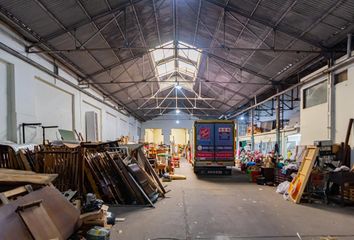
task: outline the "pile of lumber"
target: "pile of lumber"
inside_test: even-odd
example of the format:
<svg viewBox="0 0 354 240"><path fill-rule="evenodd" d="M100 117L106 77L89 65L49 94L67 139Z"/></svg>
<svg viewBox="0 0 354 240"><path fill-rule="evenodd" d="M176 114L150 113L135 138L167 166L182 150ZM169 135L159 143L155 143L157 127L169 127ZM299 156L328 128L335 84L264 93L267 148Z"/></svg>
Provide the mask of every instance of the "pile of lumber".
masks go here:
<svg viewBox="0 0 354 240"><path fill-rule="evenodd" d="M158 198L159 194L164 196L164 189L162 189L157 180L141 167L134 158L129 157L117 151L111 152L107 151L105 152L95 153L89 152L85 154L85 180L87 179L85 186L86 191L95 193L97 197L102 199L106 202L118 204L135 204L144 205L148 204L152 206L154 201Z"/></svg>
<svg viewBox="0 0 354 240"><path fill-rule="evenodd" d="M72 147L64 145L62 146L40 145L33 152L26 149L21 149L16 152L10 146L2 146L0 158L0 167L26 170L28 174L32 173L53 174L57 174L55 178L51 181L56 188L62 192L69 190L77 191L79 196L83 196L88 193L94 193L100 199L112 204L129 204L148 205L152 206L159 196L163 197L166 192L154 170L145 156L142 149L142 145L132 145L118 146L117 142L109 142L105 143L84 143Z"/></svg>

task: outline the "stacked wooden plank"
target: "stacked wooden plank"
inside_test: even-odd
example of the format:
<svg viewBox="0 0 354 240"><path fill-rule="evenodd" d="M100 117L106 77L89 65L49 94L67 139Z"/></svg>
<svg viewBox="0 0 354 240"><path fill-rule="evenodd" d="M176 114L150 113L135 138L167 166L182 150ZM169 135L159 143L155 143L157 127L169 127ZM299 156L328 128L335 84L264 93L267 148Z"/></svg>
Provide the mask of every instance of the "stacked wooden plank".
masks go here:
<svg viewBox="0 0 354 240"><path fill-rule="evenodd" d="M153 202L160 196L164 196L166 192L154 170L145 156L142 150L142 145L130 145L121 147L128 151L120 151L115 142L94 144L92 143L74 147L62 146L51 146L47 145L38 147L35 151L23 150L17 151L17 155L11 148L5 148L1 156L0 163L4 167L24 170L48 174L58 174L52 184L61 191L64 192L70 189L78 192L78 196L83 196L87 193L93 192L99 198L108 203L117 204L135 204L144 205L148 204L153 206Z"/></svg>
<svg viewBox="0 0 354 240"><path fill-rule="evenodd" d="M5 203L0 208L0 239L22 239L26 240L39 239L67 239L79 228L80 224L79 218L80 212L68 201L63 196L58 190L51 186L45 186L37 190L28 192L27 194ZM18 195L23 190L20 189L15 189L11 192ZM37 174L30 174L31 177ZM9 191L6 192L8 195Z"/></svg>
<svg viewBox="0 0 354 240"><path fill-rule="evenodd" d="M41 150L36 153L36 161L40 167L39 167L38 171L44 173L54 173L58 174L58 178L52 183L61 191L65 191L69 189L75 190L82 194L83 192L83 180L84 164L80 147L74 148L70 148L65 146L59 147L54 147L46 146Z"/></svg>
<svg viewBox="0 0 354 240"><path fill-rule="evenodd" d="M148 204L154 205L151 203L156 199L157 193L160 189L152 177L137 164L132 163L132 158L128 157L117 151L111 152L87 152L85 155L85 179L87 180L85 186L86 191L94 192L97 196L101 198L106 202L118 204L139 204L143 205Z"/></svg>
<svg viewBox="0 0 354 240"><path fill-rule="evenodd" d="M0 145L0 168L4 168L17 169L30 170L25 168L27 168L26 164L21 161L21 160L17 158L15 151L9 146L4 145Z"/></svg>

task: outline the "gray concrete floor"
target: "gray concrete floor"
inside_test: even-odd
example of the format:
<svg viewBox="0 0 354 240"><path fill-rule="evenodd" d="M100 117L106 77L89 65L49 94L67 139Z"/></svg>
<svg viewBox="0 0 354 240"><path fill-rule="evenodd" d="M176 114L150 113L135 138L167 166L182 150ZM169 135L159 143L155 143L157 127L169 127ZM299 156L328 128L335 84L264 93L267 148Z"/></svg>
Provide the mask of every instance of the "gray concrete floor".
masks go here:
<svg viewBox="0 0 354 240"><path fill-rule="evenodd" d="M218 240L235 239L307 239L322 239L323 236L336 235L336 239L354 239L354 207L341 207L337 205L324 205L319 203L309 204L294 204L283 199L282 195L275 193L275 187L261 186L249 182L245 175L236 173L231 176L198 177L193 173L191 165L183 160L181 168L175 170L177 174L183 174L187 176L187 180L180 180L167 183L169 192L166 198L158 200L156 208L126 207L110 208L120 217L126 218L124 222L117 223L113 228L111 234L111 239L133 240L148 239L214 239Z"/></svg>

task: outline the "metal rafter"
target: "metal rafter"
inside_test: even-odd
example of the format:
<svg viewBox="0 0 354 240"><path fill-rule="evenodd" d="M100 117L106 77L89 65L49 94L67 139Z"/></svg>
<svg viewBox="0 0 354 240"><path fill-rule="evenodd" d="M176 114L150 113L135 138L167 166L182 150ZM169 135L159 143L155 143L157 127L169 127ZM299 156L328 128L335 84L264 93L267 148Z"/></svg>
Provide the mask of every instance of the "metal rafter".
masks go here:
<svg viewBox="0 0 354 240"><path fill-rule="evenodd" d="M115 63L107 67L90 74L87 75L87 78L84 78L80 80L83 81L89 78L91 78L100 74L113 70L115 68L117 68L132 61L136 61L134 60L139 59L143 56L135 56L137 57L130 58L120 62Z"/></svg>
<svg viewBox="0 0 354 240"><path fill-rule="evenodd" d="M130 6L130 3L126 3L107 11L103 12L95 15L90 18L90 20L85 19L71 25L67 26L65 30L64 29L54 32L42 37L39 41L31 45L30 47L34 47L47 42L58 37L67 33L74 30L98 20L99 19L118 12L124 9L129 6ZM141 1L143 0L137 0L133 3L137 3Z"/></svg>
<svg viewBox="0 0 354 240"><path fill-rule="evenodd" d="M77 0L76 2L88 18L89 19L91 18L89 14L84 6L81 1L82 0ZM107 45L107 46L111 47L111 46L101 32L100 30L98 33L102 39ZM89 52L90 56L97 62L102 69L106 68L98 61L96 59L92 54L92 53ZM131 80L133 80L126 68L124 64L123 66L122 64L124 72L126 73ZM115 56L118 62L122 62L121 61L119 57L116 52L112 50L113 55ZM91 23L96 30L99 30L99 29L96 23L94 21ZM111 82L112 81L116 80L109 74L107 75L111 78ZM110 5L108 5L109 9L111 9ZM137 106L139 105L136 102ZM79 41L78 42L81 44Z"/></svg>
<svg viewBox="0 0 354 240"><path fill-rule="evenodd" d="M268 37L271 32L272 34L273 29L276 29L281 22L291 10L297 3L297 0L294 0L281 15L277 20L273 28L270 28L268 32L264 38L263 38L259 44L257 44L256 48L259 48L265 41ZM253 51L244 61L241 65L243 68L247 63L251 58L252 58L255 53L255 51Z"/></svg>
<svg viewBox="0 0 354 240"><path fill-rule="evenodd" d="M218 6L228 11L233 12L241 16L249 19L258 23L262 25L286 34L291 37L296 38L306 43L318 48L325 49L322 45L317 42L314 41L306 38L297 36L298 35L284 28L280 28L275 25L271 24L269 21L259 18L260 17L251 16L248 14L235 7L228 5L223 4L215 0L205 0L208 2L216 6Z"/></svg>
<svg viewBox="0 0 354 240"><path fill-rule="evenodd" d="M340 0L331 5L329 9L327 10L326 14L323 15L319 18L313 23L309 26L308 27L306 30L301 33L301 37L302 36L312 29L315 25L316 25L326 17L335 9L339 6L344 2L344 0ZM264 71L271 64L282 55L280 54L274 58L262 71ZM288 48L289 48L295 43L297 39L295 39L289 43L287 47ZM232 108L231 108L227 110L227 112L232 110Z"/></svg>
<svg viewBox="0 0 354 240"><path fill-rule="evenodd" d="M237 46L239 40L243 33L245 29L247 30L255 36L262 41L259 36L252 31L247 27L247 25L249 21L249 19L248 18L246 24L244 24L235 17L236 16L231 15L233 19L238 21L238 23L242 25L243 28L242 29L238 35L233 45L233 47ZM258 1L255 6L251 13L251 15L252 17L259 5L262 0L258 0ZM231 52L230 50L227 54L226 59L228 59L230 54L231 54ZM234 77L235 74L237 69L235 69L234 73L230 76ZM215 75L218 76L220 74L220 70L222 69L219 69L218 73ZM270 48L267 44L266 46ZM230 12L227 13L230 14Z"/></svg>
<svg viewBox="0 0 354 240"><path fill-rule="evenodd" d="M82 44L69 30L68 32L67 29L56 17L40 0L33 0L35 1L37 5L41 7L43 11L45 11L50 18L58 24L63 30L67 31L67 32L72 38L80 44ZM103 67L95 57L89 52L88 52L89 54L96 63L97 64L101 67ZM120 105L121 105L127 109L131 112L133 111L126 106L124 104L120 103ZM106 95L105 93L104 95ZM117 102L116 100L115 102Z"/></svg>
<svg viewBox="0 0 354 240"><path fill-rule="evenodd" d="M198 30L199 24L200 15L202 4L202 0L199 0L199 5L198 9L196 25L193 39L193 46L195 46L195 43Z"/></svg>
<svg viewBox="0 0 354 240"><path fill-rule="evenodd" d="M100 28L95 31L91 36L82 43L79 47L80 48L84 47L86 44L94 38L109 25L114 21L116 21L116 20L122 13L123 12L119 12L117 15L113 14L113 16L111 20L110 20L106 23Z"/></svg>
<svg viewBox="0 0 354 240"><path fill-rule="evenodd" d="M313 23L304 30L300 35L301 36L303 36L308 32L315 26L319 23L326 17L330 14L332 13L332 11L342 4L343 4L344 0L341 0L336 2L332 5L330 7L326 12L326 14L324 14ZM269 66L271 66L271 64L282 56L282 53L279 53L276 57L269 62L260 72L264 71L264 70L268 69ZM295 44L297 39L294 39L287 45L285 49L291 48L290 47L294 44ZM271 77L274 78L279 76L277 75L275 75Z"/></svg>

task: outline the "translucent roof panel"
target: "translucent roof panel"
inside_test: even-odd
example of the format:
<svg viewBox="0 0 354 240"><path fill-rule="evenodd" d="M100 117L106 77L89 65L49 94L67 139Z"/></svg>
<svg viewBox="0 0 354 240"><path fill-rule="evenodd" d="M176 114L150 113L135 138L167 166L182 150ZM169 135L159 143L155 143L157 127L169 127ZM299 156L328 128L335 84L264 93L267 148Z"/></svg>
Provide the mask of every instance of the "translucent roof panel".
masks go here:
<svg viewBox="0 0 354 240"><path fill-rule="evenodd" d="M169 49L157 49L152 51L152 55L155 62L158 62L162 60L167 58L171 58L173 56L174 52L172 48L173 48L173 43L171 42L169 42L167 43L157 47L158 48L171 48Z"/></svg>
<svg viewBox="0 0 354 240"><path fill-rule="evenodd" d="M184 61L180 60L178 60L178 71L181 73L194 77L197 71L197 68L193 65Z"/></svg>
<svg viewBox="0 0 354 240"><path fill-rule="evenodd" d="M174 48L175 44L171 41L150 50L151 54L155 67L155 74L159 81L160 87L163 85L170 85L174 83L165 82L163 83L164 79L172 73L177 72L184 78L188 78L184 81L191 81L191 83L183 85L186 89L187 85L188 85L189 89L194 83L198 70L201 54L198 49L193 46L187 44L183 42L178 42L177 46L178 48L176 54Z"/></svg>
<svg viewBox="0 0 354 240"><path fill-rule="evenodd" d="M156 67L157 75L159 76L163 76L168 74L174 71L175 71L174 60L171 60L171 61L164 63L160 64Z"/></svg>
<svg viewBox="0 0 354 240"><path fill-rule="evenodd" d="M196 48L192 46L182 42L181 41L178 45L178 48L183 48L178 50L178 55L181 57L189 59L189 60L194 62L197 63L199 62L199 60L201 53L198 51L194 49L185 49L188 48Z"/></svg>

